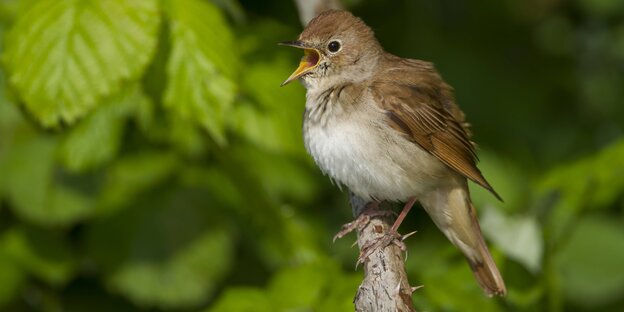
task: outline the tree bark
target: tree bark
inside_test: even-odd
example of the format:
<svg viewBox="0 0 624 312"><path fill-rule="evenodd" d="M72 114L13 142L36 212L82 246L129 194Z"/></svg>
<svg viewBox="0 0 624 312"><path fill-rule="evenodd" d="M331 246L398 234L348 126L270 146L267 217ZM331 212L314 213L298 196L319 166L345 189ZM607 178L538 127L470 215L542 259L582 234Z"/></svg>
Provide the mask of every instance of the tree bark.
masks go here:
<svg viewBox="0 0 624 312"><path fill-rule="evenodd" d="M354 299L355 311L362 312L394 312L399 311L403 312L414 311L412 300L413 289L409 284L405 270L403 253L398 246L392 244L388 246L377 248L364 260L363 267L365 277L359 287ZM378 208L389 213L372 217L368 223L357 229L358 242L359 250L386 234L394 221L389 216L393 215L391 205L383 202ZM295 0L301 21L304 26L316 15L328 9L340 9L342 4L337 0ZM350 201L355 219L363 212L367 202L350 193Z"/></svg>
<svg viewBox="0 0 624 312"><path fill-rule="evenodd" d="M365 277L359 287L354 300L355 310L359 312L381 311L385 312L406 311L414 311L412 299L412 293L417 288L412 288L409 284L404 264L405 262L402 250L397 246L393 244L388 246L377 248L364 260L363 268ZM382 203L379 207L379 211L385 211L389 213L371 217L370 222L357 230L357 240L360 250L386 234L393 222L392 217L392 206L387 203ZM354 217L357 218L362 212L368 203L351 193L350 200Z"/></svg>

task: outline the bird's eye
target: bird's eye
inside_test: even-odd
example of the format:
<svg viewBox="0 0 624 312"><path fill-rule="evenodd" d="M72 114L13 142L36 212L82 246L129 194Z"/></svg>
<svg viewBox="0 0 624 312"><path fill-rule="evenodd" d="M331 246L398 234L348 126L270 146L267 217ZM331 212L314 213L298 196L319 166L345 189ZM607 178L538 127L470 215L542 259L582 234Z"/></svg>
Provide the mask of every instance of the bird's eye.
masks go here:
<svg viewBox="0 0 624 312"><path fill-rule="evenodd" d="M340 42L336 41L331 41L328 45L328 50L333 53L334 53L339 51L341 47Z"/></svg>

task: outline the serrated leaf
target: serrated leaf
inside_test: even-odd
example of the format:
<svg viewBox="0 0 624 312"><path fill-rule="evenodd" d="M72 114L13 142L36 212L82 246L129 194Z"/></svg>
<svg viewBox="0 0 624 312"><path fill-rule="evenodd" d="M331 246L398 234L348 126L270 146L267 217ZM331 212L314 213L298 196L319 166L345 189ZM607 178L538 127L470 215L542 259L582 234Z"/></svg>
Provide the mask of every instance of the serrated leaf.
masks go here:
<svg viewBox="0 0 624 312"><path fill-rule="evenodd" d="M9 81L17 89L27 108L45 127L57 126L61 121L72 123L95 107L101 98L116 91L123 80L131 80L137 77L146 67L155 49L159 18L156 0L135 1L127 0L93 1L68 1L44 0L38 2L19 19L9 34L4 61L10 74Z"/></svg>
<svg viewBox="0 0 624 312"><path fill-rule="evenodd" d="M106 162L111 160L116 154L121 144L121 140L125 125L125 120L131 112L138 110L139 102L148 100L141 92L139 88L134 87L124 91L120 94L109 99L83 120L68 132L61 143L60 152L61 159L67 168L73 171L83 171L95 168Z"/></svg>
<svg viewBox="0 0 624 312"><path fill-rule="evenodd" d="M171 0L169 4L169 9L171 28L171 53L167 68L167 73L169 82L164 96L164 103L167 108L184 119L200 125L207 129L217 143L225 143L224 128L224 119L226 113L233 103L236 90L233 80L237 70L236 50L233 43L232 35L219 10L210 2L195 0Z"/></svg>
<svg viewBox="0 0 624 312"><path fill-rule="evenodd" d="M624 291L624 272L621 267L624 262L624 227L622 221L589 216L584 216L572 232L568 242L556 256L556 260L566 296L572 301L589 309L596 309L601 305L607 304L623 297Z"/></svg>

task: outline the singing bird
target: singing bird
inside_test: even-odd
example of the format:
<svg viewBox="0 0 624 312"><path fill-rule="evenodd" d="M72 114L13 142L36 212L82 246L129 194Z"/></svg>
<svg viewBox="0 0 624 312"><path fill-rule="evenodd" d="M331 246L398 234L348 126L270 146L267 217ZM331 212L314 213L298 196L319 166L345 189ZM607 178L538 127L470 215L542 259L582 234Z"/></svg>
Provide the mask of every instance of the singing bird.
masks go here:
<svg viewBox="0 0 624 312"><path fill-rule="evenodd" d="M505 284L484 241L468 189L467 180L471 180L500 198L476 166L477 158L475 145L470 139L471 133L464 115L455 102L451 87L444 82L431 63L420 60L401 58L384 51L371 29L359 18L346 11L331 10L322 13L309 22L296 41L284 42L280 44L303 49L304 55L298 68L282 85L297 79L307 88L303 128L305 147L322 171L338 183L346 186L356 195L371 202L389 201L406 203L390 231L396 231L414 203L418 201L449 240L463 252L479 284L487 295L506 295Z"/></svg>

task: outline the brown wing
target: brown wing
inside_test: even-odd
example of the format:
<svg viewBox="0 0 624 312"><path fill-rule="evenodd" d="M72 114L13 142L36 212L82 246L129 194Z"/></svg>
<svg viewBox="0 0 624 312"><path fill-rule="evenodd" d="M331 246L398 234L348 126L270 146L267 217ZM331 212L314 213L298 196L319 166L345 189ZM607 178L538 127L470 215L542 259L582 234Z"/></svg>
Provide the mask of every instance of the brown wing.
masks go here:
<svg viewBox="0 0 624 312"><path fill-rule="evenodd" d="M497 194L486 180L476 165L477 157L474 144L469 140L468 130L462 124L463 114L452 101L453 101L450 89L431 68L431 72L422 72L420 77L410 77L410 75L419 74L400 70L389 76L390 79L376 81L371 84L370 88L378 103L385 112L390 126L402 133L411 141L415 143L454 170L488 190L501 201L501 197ZM422 75L428 75L428 79L423 79Z"/></svg>

